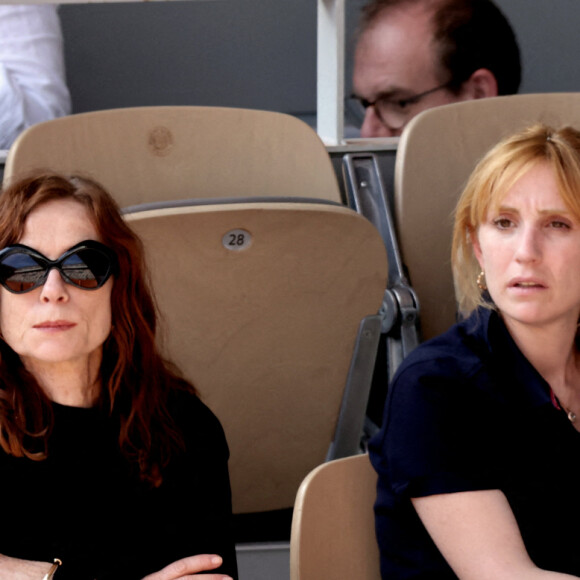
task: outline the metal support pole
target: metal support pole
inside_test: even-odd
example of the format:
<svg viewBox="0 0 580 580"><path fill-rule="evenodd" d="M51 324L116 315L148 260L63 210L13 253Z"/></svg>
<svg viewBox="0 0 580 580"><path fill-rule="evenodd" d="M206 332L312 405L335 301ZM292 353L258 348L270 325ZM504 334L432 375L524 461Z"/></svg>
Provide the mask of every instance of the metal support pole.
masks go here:
<svg viewBox="0 0 580 580"><path fill-rule="evenodd" d="M345 0L318 0L317 62L317 132L327 145L336 145L342 143L344 132L344 83L345 7Z"/></svg>

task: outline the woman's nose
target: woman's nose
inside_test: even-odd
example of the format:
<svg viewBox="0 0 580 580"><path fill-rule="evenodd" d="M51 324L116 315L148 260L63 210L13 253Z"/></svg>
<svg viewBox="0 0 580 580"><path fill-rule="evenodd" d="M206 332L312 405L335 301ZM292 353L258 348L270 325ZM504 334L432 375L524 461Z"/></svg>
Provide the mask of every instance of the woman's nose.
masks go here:
<svg viewBox="0 0 580 580"><path fill-rule="evenodd" d="M528 228L522 228L521 233L518 240L518 244L516 252L516 259L521 262L536 261L541 257L541 246L540 233L534 228L530 227Z"/></svg>
<svg viewBox="0 0 580 580"><path fill-rule="evenodd" d="M67 286L60 273L56 268L52 268L49 272L41 291L41 300L44 302L63 302L68 300L69 295Z"/></svg>

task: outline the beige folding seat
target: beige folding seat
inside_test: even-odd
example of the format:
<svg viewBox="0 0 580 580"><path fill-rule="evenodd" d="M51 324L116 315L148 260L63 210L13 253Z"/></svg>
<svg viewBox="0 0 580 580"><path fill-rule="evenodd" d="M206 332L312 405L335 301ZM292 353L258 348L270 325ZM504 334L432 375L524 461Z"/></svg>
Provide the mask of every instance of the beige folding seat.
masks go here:
<svg viewBox="0 0 580 580"><path fill-rule="evenodd" d="M331 161L322 142L311 128L297 118L279 113L241 109L185 106L162 106L107 110L73 115L38 124L24 131L10 149L6 164L4 182L28 174L31 170L48 169L66 174L80 173L98 180L113 193L121 207L156 201L195 198L221 198L267 196L311 197L341 202L340 195Z"/></svg>
<svg viewBox="0 0 580 580"><path fill-rule="evenodd" d="M231 450L230 464L234 513L243 514L292 508L297 487L309 471L326 459L357 453L382 320L380 311L387 278L387 258L380 236L368 221L343 205L331 160L316 133L302 122L288 115L260 111L199 107L145 107L74 115L34 126L23 133L9 152L4 180L11 180L37 169L86 174L102 183L125 209L127 219L144 240L160 310L165 323L165 353L179 365L223 423Z"/></svg>
<svg viewBox="0 0 580 580"><path fill-rule="evenodd" d="M366 454L331 461L316 468L305 478L297 494L293 517L290 553L290 580L350 579L363 580L380 580L379 552L375 533L373 507L376 496L377 477Z"/></svg>
<svg viewBox="0 0 580 580"><path fill-rule="evenodd" d="M460 102L427 110L415 117L404 130L399 143L395 164L394 194L390 195L381 181L376 158L368 153L346 155L345 165L350 203L375 223L382 234L389 252L389 285L398 316L390 330L397 356L389 371L391 377L399 361L421 340L432 338L445 330L456 321L456 305L450 263L453 210L464 185L479 159L500 139L536 122L542 122L558 127L564 125L580 126L580 94L574 93L516 95ZM420 336L414 335L415 322L420 323ZM389 208L393 213L384 217Z"/></svg>
<svg viewBox="0 0 580 580"><path fill-rule="evenodd" d="M407 269L411 284L418 297L423 338L427 339L444 331L455 322L456 308L450 261L453 212L458 197L477 162L500 139L537 122L541 122L557 127L568 125L580 127L580 93L554 93L517 95L462 102L425 111L413 119L406 128L400 140L395 167L395 219L403 261Z"/></svg>
<svg viewBox="0 0 580 580"><path fill-rule="evenodd" d="M223 423L231 452L230 466L234 512L239 514L291 508L298 488L307 473L326 459L359 453L364 416L381 325L380 309L387 276L386 252L378 232L367 220L349 208L334 203L272 200L257 202L198 204L140 210L135 206L125 217L144 241L152 272L153 284L167 330L165 350L180 367Z"/></svg>

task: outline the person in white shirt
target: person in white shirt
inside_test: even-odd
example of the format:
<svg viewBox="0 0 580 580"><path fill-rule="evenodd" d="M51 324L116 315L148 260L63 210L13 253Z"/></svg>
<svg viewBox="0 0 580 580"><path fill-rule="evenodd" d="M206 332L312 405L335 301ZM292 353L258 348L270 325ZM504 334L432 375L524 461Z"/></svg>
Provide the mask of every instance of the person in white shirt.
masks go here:
<svg viewBox="0 0 580 580"><path fill-rule="evenodd" d="M8 149L19 134L26 128L36 123L69 114L71 108L70 95L66 83L62 33L56 5L0 5L0 149Z"/></svg>

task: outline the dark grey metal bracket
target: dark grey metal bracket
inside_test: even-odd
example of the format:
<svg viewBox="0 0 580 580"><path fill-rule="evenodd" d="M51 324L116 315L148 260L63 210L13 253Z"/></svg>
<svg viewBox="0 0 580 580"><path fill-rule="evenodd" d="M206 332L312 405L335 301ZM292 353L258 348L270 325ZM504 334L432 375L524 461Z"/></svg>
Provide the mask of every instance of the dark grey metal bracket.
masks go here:
<svg viewBox="0 0 580 580"><path fill-rule="evenodd" d="M399 248L391 207L379 170L378 161L373 153L346 154L343 159L343 167L349 206L371 221L380 233L387 251L389 276L387 288L385 292L381 314L383 319L382 332L387 335L387 349L389 380L400 363L419 343L419 301L406 276Z"/></svg>
<svg viewBox="0 0 580 580"><path fill-rule="evenodd" d="M327 456L326 461L361 453L361 436L364 427L366 410L372 381L372 372L377 353L381 331L381 315L366 316L360 324L343 396L342 403L333 440L330 446Z"/></svg>

